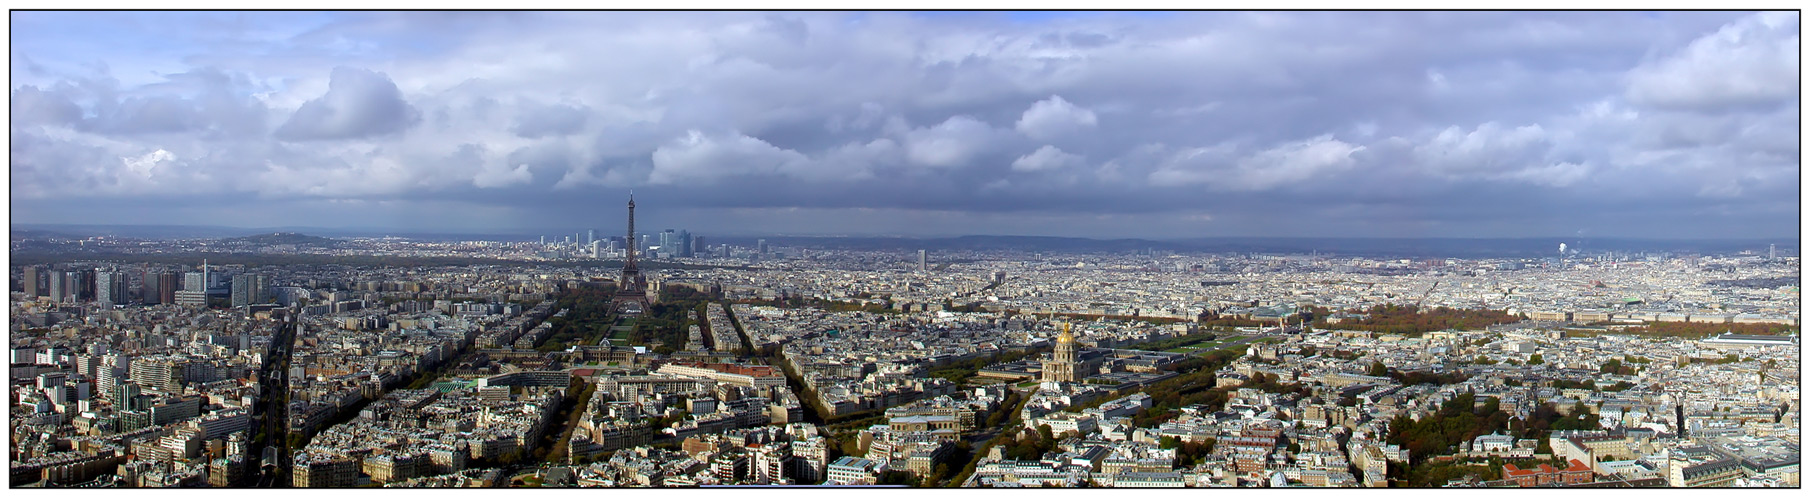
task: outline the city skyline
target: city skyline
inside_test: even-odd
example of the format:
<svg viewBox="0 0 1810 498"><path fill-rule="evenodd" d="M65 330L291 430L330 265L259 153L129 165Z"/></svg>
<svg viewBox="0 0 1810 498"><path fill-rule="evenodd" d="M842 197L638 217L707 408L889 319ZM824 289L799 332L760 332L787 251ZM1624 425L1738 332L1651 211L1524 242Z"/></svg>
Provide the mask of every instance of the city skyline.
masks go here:
<svg viewBox="0 0 1810 498"><path fill-rule="evenodd" d="M524 233L550 226L615 230L607 215L630 188L652 209L643 224L717 234L1047 235L1098 238L1297 237L1643 237L1687 227L1691 238L1798 238L1798 15L1794 13L1489 12L883 13L407 13L17 12L14 16L12 218L18 224L147 224ZM588 57L597 50L633 56Z"/></svg>

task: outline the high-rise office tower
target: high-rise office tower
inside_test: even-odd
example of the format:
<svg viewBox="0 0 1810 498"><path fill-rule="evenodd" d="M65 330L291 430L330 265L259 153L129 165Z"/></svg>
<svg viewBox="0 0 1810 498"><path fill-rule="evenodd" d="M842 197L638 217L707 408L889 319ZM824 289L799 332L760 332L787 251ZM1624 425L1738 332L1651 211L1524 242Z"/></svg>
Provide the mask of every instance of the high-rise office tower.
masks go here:
<svg viewBox="0 0 1810 498"><path fill-rule="evenodd" d="M77 302L83 297L84 278L84 273L81 271L70 271L64 273L65 282L64 287L66 294L58 299L65 302Z"/></svg>
<svg viewBox="0 0 1810 498"><path fill-rule="evenodd" d="M692 242L691 247L693 256L703 255L707 254L707 251L704 236L698 235L694 235L692 238Z"/></svg>
<svg viewBox="0 0 1810 498"><path fill-rule="evenodd" d="M205 292L207 288L206 280L207 276L204 272L187 272L184 276L184 281L182 289L186 291Z"/></svg>
<svg viewBox="0 0 1810 498"><path fill-rule="evenodd" d="M68 282L66 272L59 270L52 270L47 273L49 287L49 292L48 296L59 302L63 302L68 291Z"/></svg>
<svg viewBox="0 0 1810 498"><path fill-rule="evenodd" d="M1769 253L1768 260L1776 260L1776 244L1769 244Z"/></svg>
<svg viewBox="0 0 1810 498"><path fill-rule="evenodd" d="M97 295L95 285L97 269L91 268L87 268L74 273L78 276L76 287L78 290L77 301L94 301Z"/></svg>
<svg viewBox="0 0 1810 498"><path fill-rule="evenodd" d="M175 293L178 289L178 281L179 275L173 272L163 272L158 274L159 286L159 298L158 300L160 304L173 304L175 300Z"/></svg>
<svg viewBox="0 0 1810 498"><path fill-rule="evenodd" d="M95 284L95 301L104 304L122 304L125 300L125 280L123 274L116 272L103 270L96 273Z"/></svg>
<svg viewBox="0 0 1810 498"><path fill-rule="evenodd" d="M694 255L692 244L692 234L686 230L680 230L677 242L679 251L679 256L688 258Z"/></svg>
<svg viewBox="0 0 1810 498"><path fill-rule="evenodd" d="M757 239L756 249L756 253L764 255L768 252L768 244L766 239Z"/></svg>
<svg viewBox="0 0 1810 498"><path fill-rule="evenodd" d="M161 295L159 287L160 281L158 277L161 274L153 270L145 269L140 282L140 288L141 302L148 305L155 304L160 304L160 297Z"/></svg>
<svg viewBox="0 0 1810 498"><path fill-rule="evenodd" d="M232 277L230 284L230 306L235 307L242 307L251 304L251 293L253 285L252 279L253 275L247 274L241 274Z"/></svg>
<svg viewBox="0 0 1810 498"><path fill-rule="evenodd" d="M589 246L593 245L595 241L595 229L588 229L586 234L585 245Z"/></svg>
<svg viewBox="0 0 1810 498"><path fill-rule="evenodd" d="M919 271L928 271L927 258L927 251L922 249L918 250L918 266Z"/></svg>
<svg viewBox="0 0 1810 498"><path fill-rule="evenodd" d="M43 295L44 287L42 283L44 272L42 268L35 266L27 266L23 271L22 282L24 291L27 296L33 298Z"/></svg>

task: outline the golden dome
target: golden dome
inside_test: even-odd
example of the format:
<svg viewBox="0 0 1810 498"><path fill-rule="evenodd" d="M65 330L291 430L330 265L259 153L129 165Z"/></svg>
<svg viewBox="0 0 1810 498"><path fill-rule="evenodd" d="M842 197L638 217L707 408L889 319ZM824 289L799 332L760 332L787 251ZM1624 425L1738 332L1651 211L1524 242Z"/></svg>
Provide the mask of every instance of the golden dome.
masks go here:
<svg viewBox="0 0 1810 498"><path fill-rule="evenodd" d="M1064 344L1071 343L1074 341L1074 337L1070 331L1069 324L1064 323L1061 335L1057 339L1057 343Z"/></svg>

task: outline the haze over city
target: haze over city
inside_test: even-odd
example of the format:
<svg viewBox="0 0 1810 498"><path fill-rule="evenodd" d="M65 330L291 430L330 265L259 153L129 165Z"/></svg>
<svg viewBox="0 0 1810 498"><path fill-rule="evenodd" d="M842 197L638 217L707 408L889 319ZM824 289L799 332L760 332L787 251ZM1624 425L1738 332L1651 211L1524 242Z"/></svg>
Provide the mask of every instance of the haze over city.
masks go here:
<svg viewBox="0 0 1810 498"><path fill-rule="evenodd" d="M573 226L620 230L616 208L632 188L649 227L681 226L714 234L1005 235L1171 238L1215 236L1797 238L1799 209L1799 15L1794 12L1183 12L1179 13L653 12L12 12L11 187L13 223L291 227L457 233L569 233Z"/></svg>
<svg viewBox="0 0 1810 498"><path fill-rule="evenodd" d="M746 488L759 487L1128 488L1568 488L1634 494L1637 488L1801 488L1800 12L13 12L7 312L8 488Z"/></svg>

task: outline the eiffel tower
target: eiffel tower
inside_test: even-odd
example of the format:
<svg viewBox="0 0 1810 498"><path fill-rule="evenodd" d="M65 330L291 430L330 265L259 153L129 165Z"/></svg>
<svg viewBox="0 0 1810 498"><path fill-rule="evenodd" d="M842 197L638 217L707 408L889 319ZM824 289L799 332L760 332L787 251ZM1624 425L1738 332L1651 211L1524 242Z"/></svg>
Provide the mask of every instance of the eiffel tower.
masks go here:
<svg viewBox="0 0 1810 498"><path fill-rule="evenodd" d="M627 315L640 315L650 307L645 291L645 280L640 274L636 264L637 241L635 237L634 216L635 205L631 192L628 202L627 248L626 259L618 285L618 290L612 300L612 307L619 313Z"/></svg>

